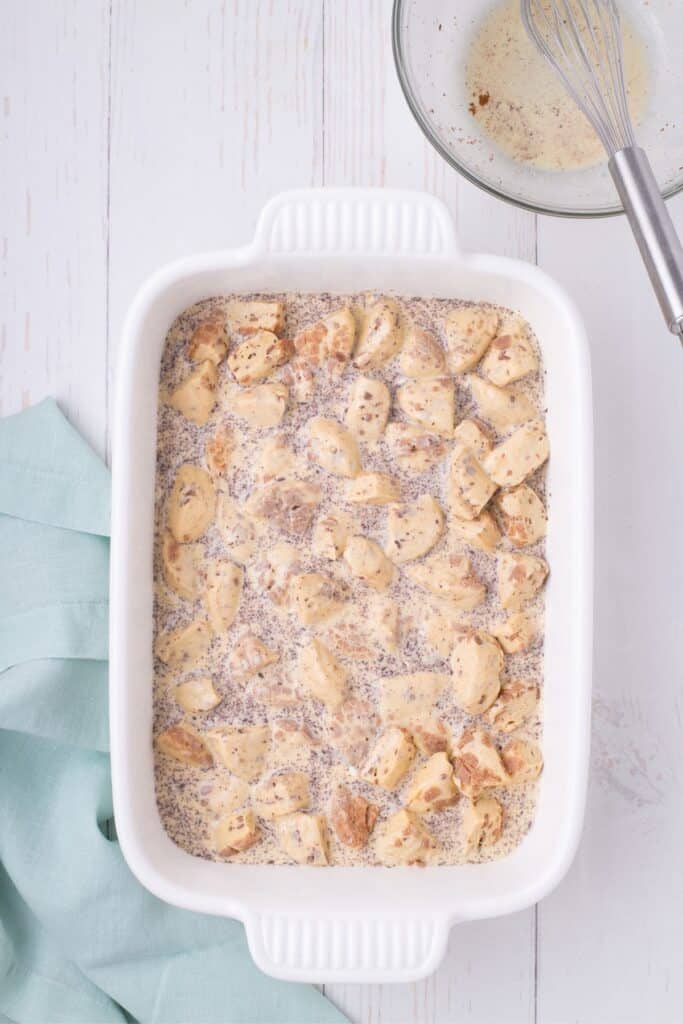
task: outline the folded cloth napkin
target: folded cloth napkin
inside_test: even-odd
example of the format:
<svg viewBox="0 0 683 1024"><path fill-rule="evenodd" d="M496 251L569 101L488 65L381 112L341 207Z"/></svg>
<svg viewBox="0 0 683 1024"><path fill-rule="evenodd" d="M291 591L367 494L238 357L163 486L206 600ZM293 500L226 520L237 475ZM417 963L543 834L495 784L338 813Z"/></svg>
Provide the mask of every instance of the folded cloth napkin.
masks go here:
<svg viewBox="0 0 683 1024"><path fill-rule="evenodd" d="M108 838L112 810L106 724L109 472L62 415L54 401L48 400L0 423L0 1019L35 1024L69 1024L128 1021L198 1024L264 1022L268 1024L341 1022L346 1019L313 987L270 980L253 966L239 922L185 912L162 903L141 887L126 867L117 843Z"/></svg>

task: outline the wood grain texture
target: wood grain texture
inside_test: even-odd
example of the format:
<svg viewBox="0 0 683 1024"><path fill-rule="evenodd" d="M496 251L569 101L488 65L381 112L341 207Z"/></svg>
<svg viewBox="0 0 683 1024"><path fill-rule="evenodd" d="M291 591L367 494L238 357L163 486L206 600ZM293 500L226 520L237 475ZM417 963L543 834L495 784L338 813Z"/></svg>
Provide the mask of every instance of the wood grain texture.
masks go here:
<svg viewBox="0 0 683 1024"><path fill-rule="evenodd" d="M593 353L597 469L595 702L592 775L584 840L569 878L535 911L454 929L445 961L433 978L411 986L326 986L326 992L357 1024L619 1024L623 1021L669 1024L680 1021L683 890L681 883L681 665L677 632L683 571L678 525L683 494L678 443L683 425L680 397L681 353L663 328L624 221L576 223L540 218L498 202L459 178L433 151L411 118L394 73L389 34L391 0L22 0L0 4L0 270L0 411L5 415L51 392L98 450L105 450L117 341L126 307L145 275L164 262L194 251L248 241L263 200L283 188L316 184L401 186L427 189L443 198L455 214L462 247L535 260L569 289L586 319ZM683 230L683 199L669 204Z"/></svg>

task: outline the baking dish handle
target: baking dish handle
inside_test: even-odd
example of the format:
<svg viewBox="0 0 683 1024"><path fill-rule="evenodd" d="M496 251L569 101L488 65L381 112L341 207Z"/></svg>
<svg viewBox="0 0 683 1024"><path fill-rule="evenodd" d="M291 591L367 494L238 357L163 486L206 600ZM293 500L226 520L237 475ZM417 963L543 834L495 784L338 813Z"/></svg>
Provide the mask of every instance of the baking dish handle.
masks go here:
<svg viewBox="0 0 683 1024"><path fill-rule="evenodd" d="M246 921L247 936L251 954L257 966L267 974L286 980L319 983L338 981L373 983L416 980L431 974L439 965L446 950L449 928L447 919L407 915L374 917L370 912L366 915L303 916L273 913L256 913Z"/></svg>
<svg viewBox="0 0 683 1024"><path fill-rule="evenodd" d="M379 256L454 256L458 251L451 214L441 201L426 193L406 190L339 188L321 188L286 192L273 197L263 209L258 221L254 243L259 252L278 253L309 253L339 255L356 252L375 253Z"/></svg>

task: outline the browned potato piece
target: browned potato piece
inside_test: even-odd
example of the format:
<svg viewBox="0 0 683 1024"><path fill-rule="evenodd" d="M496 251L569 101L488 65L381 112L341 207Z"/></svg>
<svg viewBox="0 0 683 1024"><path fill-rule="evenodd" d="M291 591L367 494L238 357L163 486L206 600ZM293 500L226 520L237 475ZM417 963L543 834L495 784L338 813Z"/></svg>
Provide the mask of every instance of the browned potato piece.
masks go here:
<svg viewBox="0 0 683 1024"><path fill-rule="evenodd" d="M535 622L530 616L523 612L510 613L506 620L492 629L492 633L498 640L506 654L513 654L525 651L535 640L537 636L537 627Z"/></svg>
<svg viewBox="0 0 683 1024"><path fill-rule="evenodd" d="M228 629L233 623L238 611L242 590L244 575L243 569L234 563L220 559L205 562L206 576L206 589L203 596L204 605L211 625L216 634Z"/></svg>
<svg viewBox="0 0 683 1024"><path fill-rule="evenodd" d="M436 842L420 819L413 813L405 809L402 809L389 818L376 843L376 849L379 861L387 866L417 864L425 864L438 847Z"/></svg>
<svg viewBox="0 0 683 1024"><path fill-rule="evenodd" d="M466 849L468 853L473 853L482 846L494 845L500 838L502 834L504 815L502 805L494 797L488 796L468 803L463 813L463 826L465 837Z"/></svg>
<svg viewBox="0 0 683 1024"><path fill-rule="evenodd" d="M407 771L414 758L416 751L415 747L410 736L402 727L389 727L377 740L370 754L363 773L365 778L376 786L389 790L394 789Z"/></svg>
<svg viewBox="0 0 683 1024"><path fill-rule="evenodd" d="M450 526L457 537L462 541L475 549L490 552L499 544L501 536L495 521L490 512L485 510L473 519L463 519L455 515L450 518Z"/></svg>
<svg viewBox="0 0 683 1024"><path fill-rule="evenodd" d="M367 311L360 333L354 357L354 365L361 370L377 368L383 365L397 354L403 344L403 331L401 326L398 305L393 299L387 298L380 300Z"/></svg>
<svg viewBox="0 0 683 1024"><path fill-rule="evenodd" d="M543 758L540 748L535 742L521 739L513 739L507 743L501 754L502 760L509 777L510 782L514 785L519 785L535 781L541 773L543 766Z"/></svg>
<svg viewBox="0 0 683 1024"><path fill-rule="evenodd" d="M444 515L436 499L428 494L422 494L412 505L390 508L387 518L387 537L386 552L389 558L397 565L419 558L428 553L440 539L444 528Z"/></svg>
<svg viewBox="0 0 683 1024"><path fill-rule="evenodd" d="M233 397L231 406L233 413L245 422L248 427L256 429L266 429L276 426L281 422L286 410L288 398L288 389L282 382L271 382L256 385L239 392Z"/></svg>
<svg viewBox="0 0 683 1024"><path fill-rule="evenodd" d="M358 376L353 382L350 389L349 402L345 418L346 427L360 442L372 445L378 441L383 433L388 419L391 402L390 392L386 384L381 380Z"/></svg>
<svg viewBox="0 0 683 1024"><path fill-rule="evenodd" d="M343 513L331 513L319 519L314 527L312 539L312 550L315 555L333 561L341 557L346 546L351 530L350 518Z"/></svg>
<svg viewBox="0 0 683 1024"><path fill-rule="evenodd" d="M264 330L278 335L284 326L284 318L285 314L284 303L280 301L235 301L228 304L227 312L227 321L231 329L242 335L250 335Z"/></svg>
<svg viewBox="0 0 683 1024"><path fill-rule="evenodd" d="M439 752L430 757L428 761L417 769L406 792L406 805L409 810L419 814L443 811L457 802L460 795L454 781L452 766L445 752Z"/></svg>
<svg viewBox="0 0 683 1024"><path fill-rule="evenodd" d="M294 343L296 350L300 357L313 365L323 367L330 371L339 373L343 371L351 356L355 342L356 324L352 311L346 306L328 315L318 322L300 332L296 337Z"/></svg>
<svg viewBox="0 0 683 1024"><path fill-rule="evenodd" d="M270 732L267 726L237 726L223 725L207 731L205 735L205 740L216 762L226 768L236 776L248 782L253 782L260 777L264 769L267 750L270 737Z"/></svg>
<svg viewBox="0 0 683 1024"><path fill-rule="evenodd" d="M480 424L473 419L465 419L460 422L453 434L454 440L460 444L470 448L479 460L482 460L490 451L492 447L492 442L490 438L483 429Z"/></svg>
<svg viewBox="0 0 683 1024"><path fill-rule="evenodd" d="M474 575L469 557L462 555L444 555L436 554L415 565L406 566L405 572L412 581L422 588L464 610L472 609L482 603L486 595L486 586Z"/></svg>
<svg viewBox="0 0 683 1024"><path fill-rule="evenodd" d="M456 373L462 373L474 366L481 358L494 337L498 328L499 316L494 310L479 306L468 305L457 309L448 315L444 323L451 370Z"/></svg>
<svg viewBox="0 0 683 1024"><path fill-rule="evenodd" d="M193 714L205 712L211 710L219 704L223 698L215 689L212 679L208 676L198 676L186 680L175 686L174 695L177 703L186 713Z"/></svg>
<svg viewBox="0 0 683 1024"><path fill-rule="evenodd" d="M386 442L394 459L404 471L412 473L420 473L425 472L433 466L446 454L447 445L443 438L417 425L399 422L390 422L387 427L385 434Z"/></svg>
<svg viewBox="0 0 683 1024"><path fill-rule="evenodd" d="M423 720L432 714L443 691L450 681L450 677L446 673L421 672L381 677L378 681L380 693L380 712L385 722L402 726L412 730L414 722Z"/></svg>
<svg viewBox="0 0 683 1024"><path fill-rule="evenodd" d="M391 583L394 571L394 566L376 542L361 536L354 536L348 540L343 557L353 575L374 589L381 591L386 589Z"/></svg>
<svg viewBox="0 0 683 1024"><path fill-rule="evenodd" d="M473 799L477 798L483 790L509 784L509 779L499 753L488 733L478 729L466 729L462 734L453 753L453 762L455 779L461 792Z"/></svg>
<svg viewBox="0 0 683 1024"><path fill-rule="evenodd" d="M190 373L173 392L168 400L168 404L179 412L187 419L199 426L203 426L208 422L216 402L215 391L217 379L215 363L207 359Z"/></svg>
<svg viewBox="0 0 683 1024"><path fill-rule="evenodd" d="M320 488L305 481L297 480L276 480L255 489L248 500L246 507L248 514L272 523L284 532L296 537L302 537L308 529L321 498Z"/></svg>
<svg viewBox="0 0 683 1024"><path fill-rule="evenodd" d="M288 387L291 401L298 404L304 404L312 399L315 391L315 380L314 375L306 360L298 356L289 361L282 369L280 376L283 384Z"/></svg>
<svg viewBox="0 0 683 1024"><path fill-rule="evenodd" d="M207 440L205 447L205 459L210 473L216 478L224 477L231 463L234 450L234 438L229 428L221 426L212 437Z"/></svg>
<svg viewBox="0 0 683 1024"><path fill-rule="evenodd" d="M486 632L469 627L458 627L454 632L451 659L455 700L458 706L467 713L473 715L481 714L491 706L500 692L501 683L500 679L504 666L504 655L496 639Z"/></svg>
<svg viewBox="0 0 683 1024"><path fill-rule="evenodd" d="M217 365L224 359L227 353L229 342L223 318L219 316L210 318L198 325L192 333L188 346L188 357L192 362L199 363L210 361Z"/></svg>
<svg viewBox="0 0 683 1024"><path fill-rule="evenodd" d="M453 382L448 379L411 380L398 387L396 394L396 404L408 419L420 426L441 436L451 437L453 433L455 414L455 392Z"/></svg>
<svg viewBox="0 0 683 1024"><path fill-rule="evenodd" d="M291 607L298 617L301 624L307 626L314 625L330 618L343 607L344 599L342 589L336 580L317 573L308 573L294 576L290 584L289 590Z"/></svg>
<svg viewBox="0 0 683 1024"><path fill-rule="evenodd" d="M291 357L293 350L291 341L279 338L273 333L266 330L261 330L252 334L232 349L228 356L227 363L237 383L245 387L256 384L268 377L274 369L283 364Z"/></svg>
<svg viewBox="0 0 683 1024"><path fill-rule="evenodd" d="M327 707L334 709L342 703L346 695L348 674L343 666L326 646L319 639L314 639L302 648L299 655L298 664L299 675L302 682L314 698L322 701Z"/></svg>
<svg viewBox="0 0 683 1024"><path fill-rule="evenodd" d="M544 583L549 571L547 563L542 559L535 556L515 553L505 553L498 556L498 592L501 605L504 609L518 610L528 601L532 599Z"/></svg>
<svg viewBox="0 0 683 1024"><path fill-rule="evenodd" d="M210 768L213 764L213 759L202 738L198 732L184 723L179 723L161 732L156 739L157 749L162 753L182 763L199 768Z"/></svg>
<svg viewBox="0 0 683 1024"><path fill-rule="evenodd" d="M372 472L362 472L349 482L346 489L346 500L354 504L384 505L400 501L400 485L396 478L386 473Z"/></svg>
<svg viewBox="0 0 683 1024"><path fill-rule="evenodd" d="M213 846L219 856L227 857L239 852L245 851L259 841L260 835L254 813L251 809L244 809L220 820L214 827L212 831Z"/></svg>
<svg viewBox="0 0 683 1024"><path fill-rule="evenodd" d="M197 619L188 624L162 634L158 637L155 649L157 657L166 664L174 668L181 667L188 668L202 657L207 652L213 634L206 620Z"/></svg>
<svg viewBox="0 0 683 1024"><path fill-rule="evenodd" d="M509 491L505 491L497 496L495 501L505 534L512 543L518 547L531 545L546 535L547 517L544 505L536 493L529 487L523 484Z"/></svg>
<svg viewBox="0 0 683 1024"><path fill-rule="evenodd" d="M199 595L201 584L201 569L203 549L201 544L179 544L174 538L170 531L164 531L161 548L161 554L164 577L169 587L181 596L189 600L195 600Z"/></svg>
<svg viewBox="0 0 683 1024"><path fill-rule="evenodd" d="M521 483L545 462L549 455L549 445L544 423L538 420L526 423L490 452L484 461L484 469L494 484L506 488L511 488Z"/></svg>
<svg viewBox="0 0 683 1024"><path fill-rule="evenodd" d="M309 421L308 428L310 447L310 458L328 472L340 477L353 478L361 471L361 460L356 440L347 430L334 420L318 416Z"/></svg>
<svg viewBox="0 0 683 1024"><path fill-rule="evenodd" d="M424 720L417 720L412 722L410 727L413 740L418 750L427 757L440 752L448 753L450 749L450 736L443 722L433 717L425 717Z"/></svg>
<svg viewBox="0 0 683 1024"><path fill-rule="evenodd" d="M509 733L521 726L535 712L538 702L538 689L536 685L522 680L514 680L503 685L497 699L485 714L486 721L497 732Z"/></svg>
<svg viewBox="0 0 683 1024"><path fill-rule="evenodd" d="M379 811L377 807L370 803L362 796L353 794L350 790L343 786L339 786L335 789L330 802L329 813L330 821L339 841L350 848L359 849L365 846L376 821Z"/></svg>
<svg viewBox="0 0 683 1024"><path fill-rule="evenodd" d="M468 379L470 383L472 395L478 407L480 415L499 431L503 431L523 423L538 416L538 410L529 397L523 392L511 387L500 388L476 375L469 375Z"/></svg>

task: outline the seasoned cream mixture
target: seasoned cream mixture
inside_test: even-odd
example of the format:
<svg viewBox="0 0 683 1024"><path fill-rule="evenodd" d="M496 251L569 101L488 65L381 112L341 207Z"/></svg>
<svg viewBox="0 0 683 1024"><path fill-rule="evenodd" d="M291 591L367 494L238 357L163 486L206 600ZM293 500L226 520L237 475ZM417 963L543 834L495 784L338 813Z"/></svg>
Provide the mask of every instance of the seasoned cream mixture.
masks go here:
<svg viewBox="0 0 683 1024"><path fill-rule="evenodd" d="M164 827L178 846L200 857L244 863L339 865L451 864L504 857L522 840L532 822L541 767L539 702L542 680L545 506L544 466L548 456L539 352L527 324L508 309L436 299L289 294L278 296L231 296L207 299L181 314L169 332L162 361L158 421L155 572L155 756L157 801Z"/></svg>
<svg viewBox="0 0 683 1024"><path fill-rule="evenodd" d="M506 154L515 160L549 170L568 170L588 167L606 159L602 144L591 126L527 35L522 22L519 0L507 0L493 8L482 24L472 44L466 68L466 91L470 99L470 111L476 118L483 133L490 137ZM635 125L643 118L648 96L648 74L643 44L630 25L623 23L625 72L630 109Z"/></svg>

